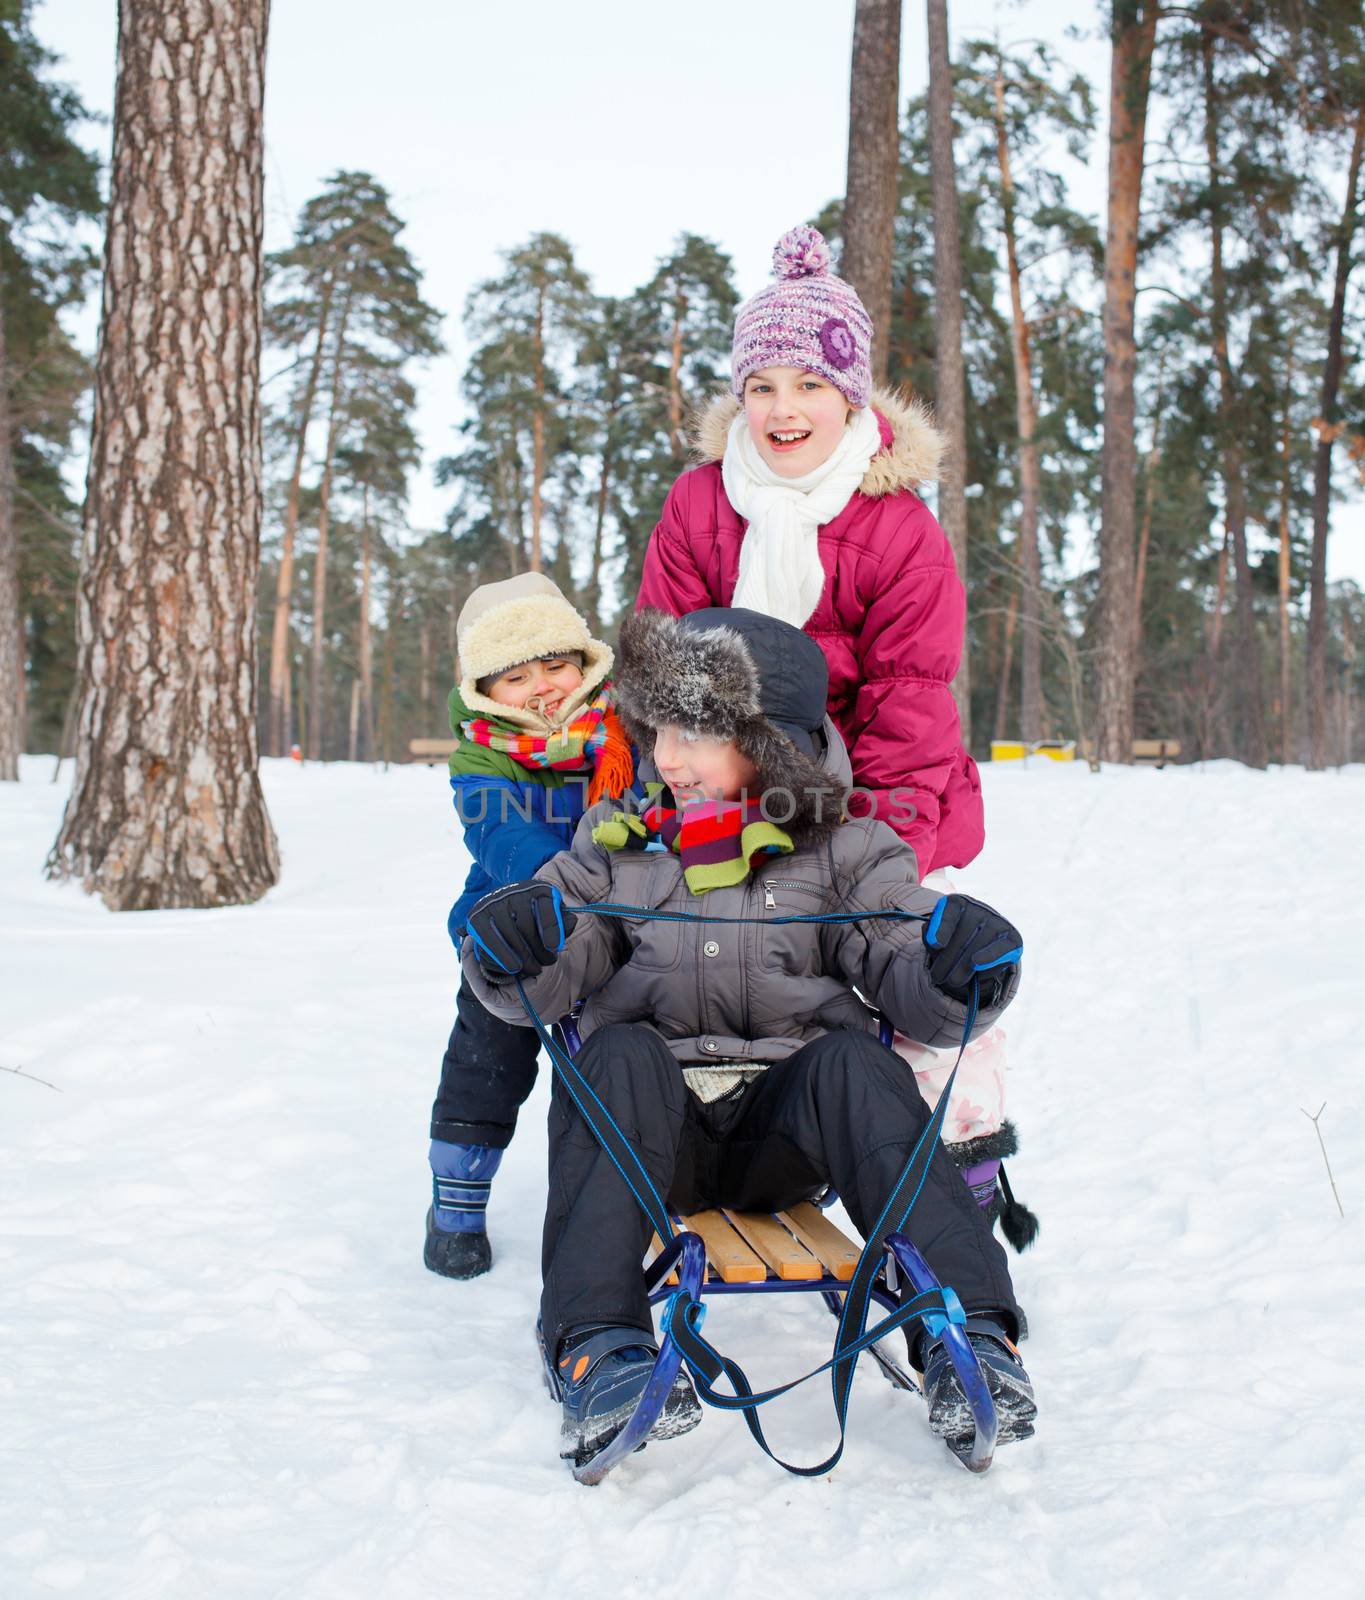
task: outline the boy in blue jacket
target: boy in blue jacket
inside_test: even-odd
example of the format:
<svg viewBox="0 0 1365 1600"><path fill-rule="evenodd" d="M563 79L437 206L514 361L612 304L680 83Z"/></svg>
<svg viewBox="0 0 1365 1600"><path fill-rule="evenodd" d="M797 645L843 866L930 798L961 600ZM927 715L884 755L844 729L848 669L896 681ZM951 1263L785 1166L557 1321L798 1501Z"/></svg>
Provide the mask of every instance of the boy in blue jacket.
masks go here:
<svg viewBox="0 0 1365 1600"><path fill-rule="evenodd" d="M616 716L608 676L614 658L549 578L535 572L479 587L470 596L456 622L461 681L449 698L450 723L460 743L450 758L451 786L472 861L465 887L449 915L449 930L458 950L469 909L491 889L528 879L553 856L568 848L585 809L603 798L619 798L631 785L634 769L630 746ZM490 1186L536 1077L538 1042L533 1032L492 1016L462 979L430 1126L433 1204L428 1214L423 1262L434 1272L457 1279L478 1276L492 1265L485 1218Z"/></svg>

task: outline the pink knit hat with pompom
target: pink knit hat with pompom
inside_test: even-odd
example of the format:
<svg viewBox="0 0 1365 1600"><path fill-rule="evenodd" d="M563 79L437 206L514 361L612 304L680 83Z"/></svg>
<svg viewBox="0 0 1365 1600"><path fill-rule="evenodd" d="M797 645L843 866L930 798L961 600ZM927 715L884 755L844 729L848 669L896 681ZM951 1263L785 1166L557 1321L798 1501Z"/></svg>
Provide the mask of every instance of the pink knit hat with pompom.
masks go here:
<svg viewBox="0 0 1365 1600"><path fill-rule="evenodd" d="M820 374L841 390L853 406L867 405L871 391L870 350L872 323L853 286L830 273L830 250L822 234L811 226L797 226L782 236L772 255L775 281L745 302L737 312L732 349L732 389L737 398L743 398L745 380L753 371L770 366L792 366Z"/></svg>

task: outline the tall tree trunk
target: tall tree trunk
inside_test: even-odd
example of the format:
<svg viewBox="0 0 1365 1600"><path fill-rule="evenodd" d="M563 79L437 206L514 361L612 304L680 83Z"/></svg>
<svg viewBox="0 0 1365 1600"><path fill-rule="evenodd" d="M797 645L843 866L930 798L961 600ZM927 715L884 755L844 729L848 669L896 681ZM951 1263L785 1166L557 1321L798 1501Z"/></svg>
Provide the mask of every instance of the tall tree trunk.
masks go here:
<svg viewBox="0 0 1365 1600"><path fill-rule="evenodd" d="M362 760L374 761L374 739L371 607L372 552L369 510L369 484L363 490L361 586L358 633L358 648L361 726L363 734Z"/></svg>
<svg viewBox="0 0 1365 1600"><path fill-rule="evenodd" d="M1310 570L1310 601L1306 666L1310 769L1320 770L1327 765L1326 646L1327 621L1326 556L1330 517L1331 458L1338 412L1338 394L1343 365L1343 326L1347 283L1351 269L1359 179L1365 139L1365 105L1357 113L1349 166L1346 199L1338 232L1334 287L1323 376L1319 435L1315 460L1313 506L1313 536Z"/></svg>
<svg viewBox="0 0 1365 1600"><path fill-rule="evenodd" d="M1281 447L1283 470L1278 549L1279 696L1280 704L1280 759L1285 766L1291 764L1293 743L1290 600L1291 585L1290 517L1292 489L1292 458L1291 413L1294 364L1294 350L1291 342L1286 362L1285 408L1282 426Z"/></svg>
<svg viewBox="0 0 1365 1600"><path fill-rule="evenodd" d="M1144 646L1143 613L1154 503L1156 476L1161 460L1160 432L1164 408L1163 404L1166 378L1165 358L1163 354L1158 373L1152 423L1152 444L1144 466L1143 514L1139 534L1135 570L1133 608L1133 667L1135 684L1140 670Z"/></svg>
<svg viewBox="0 0 1365 1600"><path fill-rule="evenodd" d="M429 622L424 619L419 630L419 697L422 714L422 727L427 730L431 724L431 632Z"/></svg>
<svg viewBox="0 0 1365 1600"><path fill-rule="evenodd" d="M683 402L681 384L684 321L688 304L686 295L679 287L675 301L675 313L671 341L668 398L670 426L670 443L675 459L681 463L686 454L686 443L683 431Z"/></svg>
<svg viewBox="0 0 1365 1600"><path fill-rule="evenodd" d="M901 0L856 0L852 49L848 151L841 275L856 288L873 322L871 368L874 383L886 382L891 321L893 236L898 197L899 128L898 123Z"/></svg>
<svg viewBox="0 0 1365 1600"><path fill-rule="evenodd" d="M1101 759L1130 764L1132 757L1135 649L1133 619L1136 448L1135 441L1135 282L1145 131L1152 57L1158 10L1155 0L1114 0L1111 25L1111 65L1107 232L1105 250L1102 487L1098 648L1098 742Z"/></svg>
<svg viewBox="0 0 1365 1600"><path fill-rule="evenodd" d="M294 562L294 549L298 525L301 482L306 453L306 446L322 364L333 289L329 281L323 293L317 338L301 403L294 463L289 487L272 626L265 755L279 757L287 754L288 735L285 706L289 676L287 654Z"/></svg>
<svg viewBox="0 0 1365 1600"><path fill-rule="evenodd" d="M390 565L390 595L382 653L380 714L379 721L379 743L382 759L386 767L393 759L394 735L393 722L394 718L393 697L394 640L402 620L403 598L400 580Z"/></svg>
<svg viewBox="0 0 1365 1600"><path fill-rule="evenodd" d="M541 523L542 519L542 488L545 460L544 408L546 388L544 346L545 295L543 289L538 293L534 338L536 402L533 417L533 470L531 504L531 531L530 570L538 572L542 569Z"/></svg>
<svg viewBox="0 0 1365 1600"><path fill-rule="evenodd" d="M277 880L278 852L259 783L256 720L256 609L261 507L259 380L263 150L261 121L268 0L123 0L119 10L118 63L102 311L78 601L78 667L82 690L74 787L48 865L50 875L77 877L114 910L215 906L255 901Z"/></svg>
<svg viewBox="0 0 1365 1600"><path fill-rule="evenodd" d="M935 409L937 425L945 437L946 447L938 489L938 518L949 540L964 589L968 578L967 547L965 381L961 342L962 280L953 140L953 82L949 56L946 0L927 0L930 81L929 120L935 251ZM959 714L964 745L971 746L970 663L965 628L963 654L952 688Z"/></svg>
<svg viewBox="0 0 1365 1600"><path fill-rule="evenodd" d="M1014 588L1011 592L1004 625L1001 668L997 695L993 738L1004 741L1008 736L1008 721L1009 693L1013 661L1013 643L1019 600L1018 588Z"/></svg>
<svg viewBox="0 0 1365 1600"><path fill-rule="evenodd" d="M307 686L305 679L305 667L301 652L297 668L296 702L298 709L298 717L297 738L292 742L298 746L301 758L306 758L309 747L308 733L309 729Z"/></svg>
<svg viewBox="0 0 1365 1600"><path fill-rule="evenodd" d="M344 380L347 326L349 321L350 295L349 291L338 327L333 362L324 463L319 495L318 536L315 556L312 634L310 645L308 724L306 754L309 759L321 760L324 733L323 680L330 503L336 449L344 419L342 392Z"/></svg>
<svg viewBox="0 0 1365 1600"><path fill-rule="evenodd" d="M1224 263L1224 241L1213 32L1207 24L1202 28L1200 41L1205 107L1205 143L1209 171L1211 263L1210 272L1210 317L1215 362L1219 375L1221 455L1226 517L1236 576L1236 644L1233 667L1234 700L1237 706L1236 733L1238 755L1252 767L1265 768L1266 755L1260 655L1246 533L1246 501L1239 383L1232 368L1228 338L1227 287Z"/></svg>
<svg viewBox="0 0 1365 1600"><path fill-rule="evenodd" d="M601 570L605 533L605 524L610 498L611 475L614 464L614 441L612 432L618 409L614 402L608 414L601 457L587 597L588 618L591 632L596 636L601 632Z"/></svg>
<svg viewBox="0 0 1365 1600"><path fill-rule="evenodd" d="M1038 537L1038 510L1040 495L1040 472L1036 433L1036 409L1032 379L1028 325L1025 317L1016 239L1014 191L1005 120L1005 82L1002 68L996 67L994 95L997 155L1002 187L1002 205L1012 312L1012 343L1020 469L1019 567L1022 608L1020 735L1029 744L1042 738L1041 637L1040 599L1041 565Z"/></svg>
<svg viewBox="0 0 1365 1600"><path fill-rule="evenodd" d="M0 781L17 781L25 735L26 703L24 626L20 594L18 540L14 517L14 486L8 373L3 306L3 280L0 276Z"/></svg>
<svg viewBox="0 0 1365 1600"><path fill-rule="evenodd" d="M352 680L348 736L348 760L354 763L358 758L358 741L360 686L359 677Z"/></svg>

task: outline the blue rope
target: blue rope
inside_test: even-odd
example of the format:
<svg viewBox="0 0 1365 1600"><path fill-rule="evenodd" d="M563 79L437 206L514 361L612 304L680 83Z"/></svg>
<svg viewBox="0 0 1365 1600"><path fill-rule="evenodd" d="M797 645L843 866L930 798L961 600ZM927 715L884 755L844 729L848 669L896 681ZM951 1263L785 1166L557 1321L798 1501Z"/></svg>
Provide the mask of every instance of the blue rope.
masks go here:
<svg viewBox="0 0 1365 1600"><path fill-rule="evenodd" d="M676 1292L666 1306L662 1324L680 1350L703 1400L717 1408L741 1411L752 1435L770 1458L794 1475L819 1476L833 1469L845 1449L848 1404L858 1359L867 1348L912 1320L934 1314L960 1317L955 1295L951 1306L942 1288L912 1296L870 1330L866 1328L873 1286L888 1234L903 1230L922 1192L957 1073L978 1012L979 984L975 975L956 1060L924 1128L863 1247L847 1289L831 1358L812 1371L777 1387L756 1394L738 1364L720 1354L699 1332L704 1310L701 1301ZM665 1203L632 1145L568 1053L554 1039L517 976L514 981L520 1001L568 1094L663 1242L675 1238ZM796 1466L780 1458L769 1446L756 1413L758 1408L829 1370L840 1439L828 1458L813 1466ZM890 909L875 912L819 913L761 918L674 912L610 903L568 907L574 915L637 916L646 920L738 924L847 924L881 919L928 922L931 915ZM912 1177L916 1179L909 1202L895 1210ZM730 1395L713 1387L722 1374L729 1380Z"/></svg>

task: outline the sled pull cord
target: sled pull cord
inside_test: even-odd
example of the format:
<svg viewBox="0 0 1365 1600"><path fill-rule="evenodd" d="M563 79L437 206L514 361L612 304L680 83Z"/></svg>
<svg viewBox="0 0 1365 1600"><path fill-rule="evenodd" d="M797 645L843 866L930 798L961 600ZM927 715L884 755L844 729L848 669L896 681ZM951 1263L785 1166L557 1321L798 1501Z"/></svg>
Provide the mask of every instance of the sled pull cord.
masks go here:
<svg viewBox="0 0 1365 1600"><path fill-rule="evenodd" d="M831 1358L813 1371L773 1389L756 1393L737 1363L721 1355L699 1332L706 1310L698 1297L681 1287L670 1297L663 1314L663 1330L676 1343L703 1399L716 1408L741 1411L751 1434L768 1456L794 1475L819 1476L833 1469L844 1452L851 1385L859 1356L871 1345L916 1318L935 1332L946 1323L964 1324L966 1314L950 1286L915 1294L868 1331L867 1326L873 1285L890 1236L902 1232L926 1180L955 1079L979 1009L979 983L975 975L956 1060L925 1127L867 1239L847 1289ZM666 1204L633 1147L569 1055L553 1037L516 976L516 992L566 1091L665 1245L676 1238ZM840 1438L831 1455L813 1467L787 1463L770 1448L757 1417L757 1408L828 1369ZM741 923L851 923L883 919L927 922L928 915L889 909L876 912L818 913L769 918L723 917L613 904L568 907L575 915L628 916L667 921ZM732 1392L717 1391L714 1383L724 1376Z"/></svg>

